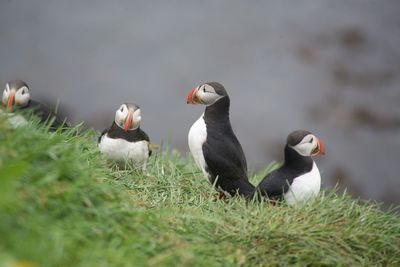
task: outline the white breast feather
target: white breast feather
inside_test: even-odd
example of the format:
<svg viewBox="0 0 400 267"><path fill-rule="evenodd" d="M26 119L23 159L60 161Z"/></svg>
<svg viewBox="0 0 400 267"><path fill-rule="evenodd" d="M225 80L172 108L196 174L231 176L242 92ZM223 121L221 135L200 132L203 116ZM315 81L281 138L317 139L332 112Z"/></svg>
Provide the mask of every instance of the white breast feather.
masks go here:
<svg viewBox="0 0 400 267"><path fill-rule="evenodd" d="M9 117L8 120L12 127L14 128L26 126L28 123L28 121L23 116L18 114L19 115L14 115Z"/></svg>
<svg viewBox="0 0 400 267"><path fill-rule="evenodd" d="M207 130L205 122L203 117L204 113L192 126L190 129L188 136L188 142L191 153L197 165L202 171L204 175L205 176L209 179L210 179L210 175L206 172L207 164L206 164L204 156L202 147L207 137Z"/></svg>
<svg viewBox="0 0 400 267"><path fill-rule="evenodd" d="M99 151L109 159L119 162L129 161L135 166L142 166L144 169L149 155L148 141L129 142L123 139L117 139L109 138L106 133L102 138L99 144Z"/></svg>
<svg viewBox="0 0 400 267"><path fill-rule="evenodd" d="M298 177L294 179L288 191L285 195L285 199L289 205L294 205L297 203L302 203L309 199L313 198L317 196L320 190L321 184L321 178L320 173L314 161L313 166L311 171Z"/></svg>
<svg viewBox="0 0 400 267"><path fill-rule="evenodd" d="M27 125L28 123L28 121L22 115L11 113L7 113L3 111L0 108L0 115L4 115L8 117L7 119L10 124L12 128L22 127Z"/></svg>

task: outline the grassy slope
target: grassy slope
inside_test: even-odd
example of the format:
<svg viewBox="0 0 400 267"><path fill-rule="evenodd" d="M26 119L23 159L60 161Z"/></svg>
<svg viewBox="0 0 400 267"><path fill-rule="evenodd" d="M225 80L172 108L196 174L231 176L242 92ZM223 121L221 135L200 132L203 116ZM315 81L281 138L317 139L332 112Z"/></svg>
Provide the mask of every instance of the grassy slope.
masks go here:
<svg viewBox="0 0 400 267"><path fill-rule="evenodd" d="M341 265L345 266L400 265L400 220L396 215L382 212L377 206L371 203L360 204L346 196L324 194L315 201L301 208L251 203L247 206L242 199L233 199L228 202L217 200L214 192L193 164L174 153L165 152L152 158L146 175L132 171L128 172L110 170L99 156L94 140L94 131L79 135L73 130L66 133L47 133L45 129L33 125L15 130L8 129L4 120L0 122L0 265L16 266L31 263L36 266L265 266L294 264L305 265ZM254 183L261 176L253 178Z"/></svg>

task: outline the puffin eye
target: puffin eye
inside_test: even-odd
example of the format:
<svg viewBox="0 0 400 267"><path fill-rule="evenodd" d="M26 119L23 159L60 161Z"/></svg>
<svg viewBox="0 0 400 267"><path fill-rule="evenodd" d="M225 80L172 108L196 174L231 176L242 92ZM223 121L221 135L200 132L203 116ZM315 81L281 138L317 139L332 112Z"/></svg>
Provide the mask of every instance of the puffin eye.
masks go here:
<svg viewBox="0 0 400 267"><path fill-rule="evenodd" d="M312 143L314 139L312 137L309 142L310 143Z"/></svg>
<svg viewBox="0 0 400 267"><path fill-rule="evenodd" d="M204 85L203 90L203 92L206 92L206 89Z"/></svg>
<svg viewBox="0 0 400 267"><path fill-rule="evenodd" d="M22 90L21 95L24 95L25 94L25 90Z"/></svg>

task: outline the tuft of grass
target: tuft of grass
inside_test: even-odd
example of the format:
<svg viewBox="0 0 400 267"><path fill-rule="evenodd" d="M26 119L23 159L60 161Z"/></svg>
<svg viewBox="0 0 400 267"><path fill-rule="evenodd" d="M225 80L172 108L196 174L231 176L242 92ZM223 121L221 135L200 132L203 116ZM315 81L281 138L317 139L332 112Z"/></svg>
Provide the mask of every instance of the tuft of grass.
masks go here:
<svg viewBox="0 0 400 267"><path fill-rule="evenodd" d="M152 157L145 173L134 170L121 171L107 166L106 162L100 157L96 144L96 132L92 130L80 133L78 128L51 133L34 121L26 127L11 129L4 120L0 118L0 265L7 266L278 266L283 265L314 266L400 266L400 220L395 211L383 212L378 204L371 202L361 202L346 195L338 195L332 192L324 192L316 199L301 207L292 207L285 205L274 206L266 203L246 203L243 199L235 198L228 201L218 200L217 195L190 159L185 159L172 149L164 149ZM253 182L262 178L265 173L276 167L274 163L252 178Z"/></svg>

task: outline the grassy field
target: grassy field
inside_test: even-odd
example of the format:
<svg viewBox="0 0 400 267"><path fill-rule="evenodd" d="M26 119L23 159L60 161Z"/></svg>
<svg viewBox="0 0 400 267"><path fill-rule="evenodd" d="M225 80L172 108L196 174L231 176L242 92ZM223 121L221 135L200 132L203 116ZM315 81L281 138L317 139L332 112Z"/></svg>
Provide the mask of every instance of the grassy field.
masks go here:
<svg viewBox="0 0 400 267"><path fill-rule="evenodd" d="M5 121L0 119L0 266L223 266L275 266L279 265L320 266L400 266L400 218L393 212L383 212L375 203L361 203L345 195L324 192L318 199L300 208L285 206L273 206L266 203L246 203L241 199L235 198L226 202L218 199L215 192L191 161L166 148L152 157L146 173L113 170L101 159L96 146L96 134L93 130L78 134L76 128L65 132L48 133L45 127L39 127L34 123L24 128L10 129ZM251 178L255 184L273 166L268 166L264 172Z"/></svg>

